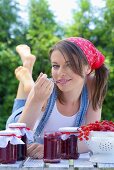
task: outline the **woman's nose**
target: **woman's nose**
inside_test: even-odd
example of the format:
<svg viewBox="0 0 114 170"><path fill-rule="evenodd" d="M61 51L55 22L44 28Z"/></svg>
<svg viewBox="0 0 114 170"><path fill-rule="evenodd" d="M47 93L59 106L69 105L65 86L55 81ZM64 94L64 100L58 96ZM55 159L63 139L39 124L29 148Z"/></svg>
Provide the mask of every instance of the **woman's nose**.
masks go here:
<svg viewBox="0 0 114 170"><path fill-rule="evenodd" d="M59 73L57 74L61 75L65 75L66 73L66 72L65 68L60 67L62 68L59 69Z"/></svg>

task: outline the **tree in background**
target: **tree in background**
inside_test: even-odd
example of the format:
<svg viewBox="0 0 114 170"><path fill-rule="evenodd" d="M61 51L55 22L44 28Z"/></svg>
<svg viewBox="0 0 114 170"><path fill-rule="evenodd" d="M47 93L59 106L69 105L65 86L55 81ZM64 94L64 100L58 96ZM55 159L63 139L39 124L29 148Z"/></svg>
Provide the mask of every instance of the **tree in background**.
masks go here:
<svg viewBox="0 0 114 170"><path fill-rule="evenodd" d="M19 5L16 1L17 0L5 0L0 2L0 14L1 12L0 18L1 24L4 25L4 29L2 33L2 27L0 27L1 34L2 38L0 38L1 42L0 51L0 72L1 70L0 79L0 115L1 113L0 120L0 129L3 129L5 125L5 122L11 113L13 102L14 99L16 94L16 90L18 86L18 82L15 77L14 72L15 68L23 63L20 62L19 56L18 58L15 49L16 45L24 43L24 44L28 44L31 48L32 49L32 53L36 55L38 58L34 70L34 78L36 79L39 74L41 71L46 72L49 76L50 72L50 66L48 60L48 53L49 49L54 43L58 41L63 34L62 29L57 24L54 19L54 14L50 11L49 6L46 0L32 0L30 1L29 12L29 23L25 28L25 24L23 24L23 20L20 20L19 14L20 10ZM5 5L5 10L4 8Z"/></svg>
<svg viewBox="0 0 114 170"><path fill-rule="evenodd" d="M114 51L114 8L113 1L105 0L106 4L104 8L100 9L92 6L91 1L89 0L83 0L77 1L78 9L74 10L74 22L70 25L62 27L55 21L55 17L50 9L48 4L46 0L30 0L29 9L29 18L28 25L19 17L19 13L20 9L19 5L16 0L1 0L0 3L0 129L3 129L5 127L5 123L11 112L14 98L15 98L18 82L14 75L14 71L16 67L22 64L18 56L15 51L16 45L24 43L30 46L34 55L36 55L37 59L34 69L34 78L35 80L41 71L47 73L50 77L50 66L48 60L48 52L50 47L56 42L62 38L70 36L79 36L84 37L91 40L99 50L103 52L106 57L106 61L110 68L110 76L108 93L105 101L103 107L103 111L102 118L107 119L114 120L114 86L114 59L113 61Z"/></svg>
<svg viewBox="0 0 114 170"><path fill-rule="evenodd" d="M90 28L90 25L94 24L92 23L93 19L93 14L92 9L93 11L91 4L89 0L82 0L78 1L78 0L76 2L78 6L78 8L74 10L73 11L73 23L65 27L67 28L63 30L67 30L65 32L66 36L78 36L83 37L90 38L91 34L91 32L89 28Z"/></svg>
<svg viewBox="0 0 114 170"><path fill-rule="evenodd" d="M114 94L114 58L113 60L114 54L114 7L114 1L107 0L105 1L105 5L104 7L100 9L97 7L92 6L91 1L89 0L79 0L81 1L77 1L78 5L78 10L77 8L75 12L74 10L73 19L74 19L73 24L72 24L68 27L66 27L66 36L80 36L88 39L93 42L93 43L106 57L106 62L109 67L110 71L110 75L108 91L106 98L104 102L103 107L102 119L105 119L114 120Z"/></svg>
<svg viewBox="0 0 114 170"><path fill-rule="evenodd" d="M37 77L40 72L46 72L49 76L50 74L50 67L48 54L49 48L59 40L63 34L62 28L55 22L54 15L50 9L49 10L49 6L46 0L41 0L35 1L37 0L31 0L31 2L29 12L29 26L27 35L27 39L32 50L32 53L36 55L37 59L34 70L34 74L35 78Z"/></svg>
<svg viewBox="0 0 114 170"><path fill-rule="evenodd" d="M108 93L104 104L103 111L103 118L107 118L114 121L114 1L112 0L106 0L106 7L104 9L104 22L102 22L101 26L102 34L101 39L103 46L103 48L106 53L106 55L109 60L110 75L109 84Z"/></svg>
<svg viewBox="0 0 114 170"><path fill-rule="evenodd" d="M18 42L23 42L24 40L23 31L24 33L23 28L21 29L22 24L20 24L20 19L18 15L17 11L19 11L19 7L17 3L15 1L9 0L1 0L0 3L0 129L3 129L4 126L8 116L11 113L13 101L15 97L17 85L17 81L15 81L14 76L14 72L15 68L19 65L19 60L15 52L15 47Z"/></svg>

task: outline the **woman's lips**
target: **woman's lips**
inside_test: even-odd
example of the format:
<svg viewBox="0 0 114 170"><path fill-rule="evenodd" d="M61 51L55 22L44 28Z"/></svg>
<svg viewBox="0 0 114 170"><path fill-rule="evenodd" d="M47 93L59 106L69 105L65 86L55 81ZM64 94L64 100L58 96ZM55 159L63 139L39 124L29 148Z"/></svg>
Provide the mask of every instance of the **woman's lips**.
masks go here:
<svg viewBox="0 0 114 170"><path fill-rule="evenodd" d="M59 79L61 80L57 80L56 83L63 84L65 84L71 80L72 79Z"/></svg>

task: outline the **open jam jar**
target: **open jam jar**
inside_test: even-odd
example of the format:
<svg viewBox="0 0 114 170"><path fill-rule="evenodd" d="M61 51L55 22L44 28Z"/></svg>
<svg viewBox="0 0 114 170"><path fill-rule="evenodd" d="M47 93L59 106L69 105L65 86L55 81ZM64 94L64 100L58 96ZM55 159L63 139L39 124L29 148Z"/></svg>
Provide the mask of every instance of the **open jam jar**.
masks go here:
<svg viewBox="0 0 114 170"><path fill-rule="evenodd" d="M59 128L59 131L62 133L61 138L61 159L78 159L79 157L77 142L78 136L77 127L62 127L64 128Z"/></svg>
<svg viewBox="0 0 114 170"><path fill-rule="evenodd" d="M17 138L15 134L13 132L4 130L5 131L0 131L0 163L5 164L11 163L15 163L17 159L17 146L15 140Z"/></svg>
<svg viewBox="0 0 114 170"><path fill-rule="evenodd" d="M14 130L16 132L17 136L21 137L21 140L25 143L23 144L18 144L17 147L17 159L18 161L23 160L25 160L27 155L27 143L26 128L26 124L24 123L12 123L8 125L8 127L10 130Z"/></svg>
<svg viewBox="0 0 114 170"><path fill-rule="evenodd" d="M61 133L59 132L45 132L44 135L44 162L47 163L59 163L61 158Z"/></svg>

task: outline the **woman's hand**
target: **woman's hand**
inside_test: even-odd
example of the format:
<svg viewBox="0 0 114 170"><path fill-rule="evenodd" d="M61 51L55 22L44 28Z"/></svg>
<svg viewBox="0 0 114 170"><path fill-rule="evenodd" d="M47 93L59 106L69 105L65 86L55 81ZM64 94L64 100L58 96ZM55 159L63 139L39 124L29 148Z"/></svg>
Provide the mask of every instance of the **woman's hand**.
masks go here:
<svg viewBox="0 0 114 170"><path fill-rule="evenodd" d="M22 123L23 122L27 124L27 128L28 126L32 131L34 128L34 126L36 122L40 117L43 109L41 108L44 108L44 104L46 103L52 92L54 87L54 83L50 80L47 77L47 75L42 73L38 78L36 82L32 88L29 94L23 111L19 118L18 122Z"/></svg>
<svg viewBox="0 0 114 170"><path fill-rule="evenodd" d="M33 97L35 102L38 102L43 103L48 100L48 99L50 96L52 92L54 87L54 83L50 80L48 79L46 74L41 73L38 78L36 82L35 81L34 89L34 93Z"/></svg>
<svg viewBox="0 0 114 170"><path fill-rule="evenodd" d="M33 143L32 144L28 144L27 147L27 155L30 157L37 159L42 159L44 155L44 145L43 144Z"/></svg>

